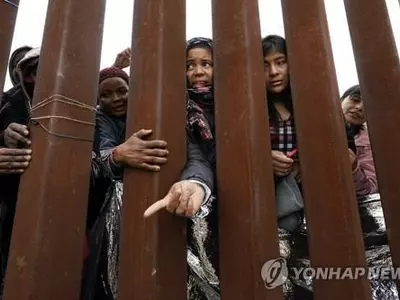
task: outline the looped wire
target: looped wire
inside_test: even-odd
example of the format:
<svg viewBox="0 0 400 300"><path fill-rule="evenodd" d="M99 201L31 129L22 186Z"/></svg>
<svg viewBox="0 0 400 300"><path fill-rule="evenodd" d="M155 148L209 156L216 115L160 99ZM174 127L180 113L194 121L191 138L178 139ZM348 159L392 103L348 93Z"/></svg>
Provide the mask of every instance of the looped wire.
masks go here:
<svg viewBox="0 0 400 300"><path fill-rule="evenodd" d="M42 120L60 119L65 120L72 122L94 127L95 123L77 119L66 116L56 115L39 116L35 117L34 112L53 103L57 102L65 104L69 106L73 106L79 108L83 110L87 110L95 112L96 108L79 101L75 100L59 94L55 94L41 101L30 108L30 122L34 125L38 125L47 133L54 136L62 138L66 138L76 140L89 142L93 142L93 139L88 139L86 138L69 135L58 133L52 131L40 122Z"/></svg>
<svg viewBox="0 0 400 300"><path fill-rule="evenodd" d="M10 0L4 0L2 1L16 8L20 7L18 5L18 4L15 3Z"/></svg>

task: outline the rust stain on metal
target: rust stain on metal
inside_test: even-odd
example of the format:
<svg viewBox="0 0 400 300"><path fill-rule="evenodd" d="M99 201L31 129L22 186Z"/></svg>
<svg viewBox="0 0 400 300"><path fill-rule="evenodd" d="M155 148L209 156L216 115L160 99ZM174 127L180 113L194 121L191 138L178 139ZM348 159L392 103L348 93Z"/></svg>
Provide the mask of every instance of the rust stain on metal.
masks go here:
<svg viewBox="0 0 400 300"><path fill-rule="evenodd" d="M21 272L23 268L27 266L27 264L26 257L22 256L24 257L19 256L16 258L17 262L18 270Z"/></svg>

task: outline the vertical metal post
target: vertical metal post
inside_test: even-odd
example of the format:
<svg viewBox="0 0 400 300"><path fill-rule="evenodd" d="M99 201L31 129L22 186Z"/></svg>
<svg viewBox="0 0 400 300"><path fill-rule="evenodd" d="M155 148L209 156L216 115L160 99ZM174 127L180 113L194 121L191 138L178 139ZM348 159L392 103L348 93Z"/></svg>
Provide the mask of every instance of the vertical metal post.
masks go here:
<svg viewBox="0 0 400 300"><path fill-rule="evenodd" d="M254 0L213 0L214 72L216 111L217 166L220 251L221 283L221 296L225 299L236 300L283 299L282 288L269 290L265 288L261 275L262 266L267 260L279 257L279 251L277 239L276 208L275 203L267 106L260 34L258 3Z"/></svg>
<svg viewBox="0 0 400 300"><path fill-rule="evenodd" d="M397 157L400 152L400 142L394 134L394 129L398 127L398 113L400 109L400 65L389 17L385 1L372 0L365 2L355 0L349 1L344 1L353 45L356 63L368 125L368 131L370 135L381 197L394 267L400 267L400 221L399 217L400 211L400 179L397 172L400 168L400 162ZM400 281L397 279L397 287L400 288Z"/></svg>
<svg viewBox="0 0 400 300"><path fill-rule="evenodd" d="M91 154L94 124L94 111L89 108L95 105L97 96L103 23L105 0L92 1L86 5L74 0L53 0L49 2L40 63L33 105L43 104L34 111L34 117L39 118L36 125L30 126L33 155L33 160L21 180L12 239L10 257L6 276L4 298L9 300L48 299L79 299L83 253L83 238L85 234L85 221L88 196Z"/></svg>
<svg viewBox="0 0 400 300"><path fill-rule="evenodd" d="M287 40L292 92L294 103L296 127L301 168L302 183L304 194L311 263L313 267L355 267L366 266L362 234L345 135L343 116L341 108L327 21L325 12L324 1L318 0L291 1L283 0L282 3ZM334 278L330 280L314 279L314 299L371 299L371 293L367 279L363 277L356 280L342 280Z"/></svg>
<svg viewBox="0 0 400 300"><path fill-rule="evenodd" d="M6 76L9 57L13 38L14 31L17 15L18 10L19 0L0 0L0 38L1 42L0 51L0 95L3 91L5 78Z"/></svg>
<svg viewBox="0 0 400 300"><path fill-rule="evenodd" d="M121 300L141 299L158 300L171 299L182 300L186 299L186 281L187 277L185 219L176 217L164 211L148 219L143 219L143 213L148 206L165 195L173 183L179 180L180 173L185 163L185 90L186 86L185 71L185 0L135 0L134 7L130 95L128 111L127 137L142 128L153 129L153 138L167 140L169 150L168 163L162 167L161 172L156 174L126 167L124 177L123 214L120 265L120 283L119 296Z"/></svg>

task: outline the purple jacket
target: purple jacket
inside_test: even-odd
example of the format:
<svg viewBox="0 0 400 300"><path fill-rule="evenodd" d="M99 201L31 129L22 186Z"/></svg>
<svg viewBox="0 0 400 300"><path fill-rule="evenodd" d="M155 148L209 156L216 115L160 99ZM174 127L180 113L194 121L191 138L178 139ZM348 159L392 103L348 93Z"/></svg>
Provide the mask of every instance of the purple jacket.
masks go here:
<svg viewBox="0 0 400 300"><path fill-rule="evenodd" d="M353 175L356 191L357 197L360 197L379 192L378 191L378 187L374 163L372 153L370 141L367 128L365 125L361 130L358 135L355 136L355 142L357 149L357 168L353 171Z"/></svg>

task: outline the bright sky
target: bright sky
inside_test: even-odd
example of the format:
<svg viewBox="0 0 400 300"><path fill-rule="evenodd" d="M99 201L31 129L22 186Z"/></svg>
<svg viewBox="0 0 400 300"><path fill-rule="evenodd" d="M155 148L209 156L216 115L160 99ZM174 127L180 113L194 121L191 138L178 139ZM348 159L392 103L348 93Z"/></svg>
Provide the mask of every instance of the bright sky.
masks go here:
<svg viewBox="0 0 400 300"><path fill-rule="evenodd" d="M332 44L339 87L341 93L352 85L358 83L353 54L343 2L339 0L325 0ZM130 46L133 9L133 0L107 1L101 65L103 67L111 65L117 53ZM48 0L20 0L20 4L12 50L24 45L38 46L41 44ZM212 37L211 16L211 0L187 0L187 38L198 36ZM259 0L259 5L262 35L277 34L284 36L282 14L280 0ZM388 10L390 15L393 30L398 50L400 47L400 8L398 0L386 0ZM11 88L11 84L8 76L5 89Z"/></svg>

